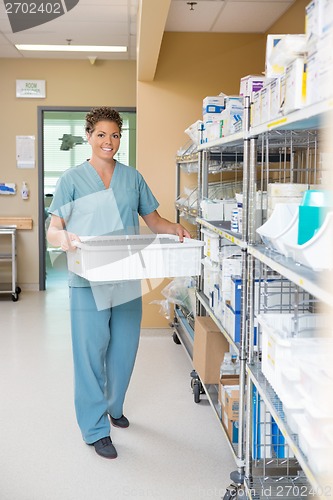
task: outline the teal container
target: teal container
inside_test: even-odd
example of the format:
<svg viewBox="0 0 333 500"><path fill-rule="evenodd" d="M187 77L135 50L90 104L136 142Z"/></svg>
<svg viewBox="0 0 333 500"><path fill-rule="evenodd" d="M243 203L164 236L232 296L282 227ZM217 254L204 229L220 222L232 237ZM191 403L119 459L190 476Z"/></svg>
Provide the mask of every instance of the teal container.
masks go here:
<svg viewBox="0 0 333 500"><path fill-rule="evenodd" d="M323 223L327 213L333 209L333 192L328 190L307 190L303 196L302 202L299 208L298 240L298 244L301 245L305 243L312 238Z"/></svg>

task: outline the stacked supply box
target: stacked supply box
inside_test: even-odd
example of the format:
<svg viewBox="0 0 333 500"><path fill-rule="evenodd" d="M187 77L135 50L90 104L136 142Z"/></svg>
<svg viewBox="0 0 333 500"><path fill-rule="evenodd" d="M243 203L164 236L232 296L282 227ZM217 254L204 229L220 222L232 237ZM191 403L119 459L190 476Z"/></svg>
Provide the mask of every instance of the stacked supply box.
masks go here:
<svg viewBox="0 0 333 500"><path fill-rule="evenodd" d="M222 94L218 96L208 96L203 101L203 110L204 134L204 142L208 142L241 131L243 126L243 96L227 96Z"/></svg>
<svg viewBox="0 0 333 500"><path fill-rule="evenodd" d="M307 70L306 87L306 97L308 105L330 98L333 94L332 90L333 74L333 2L330 0L313 0L305 7L305 34L308 45Z"/></svg>
<svg viewBox="0 0 333 500"><path fill-rule="evenodd" d="M259 75L249 75L242 77L240 81L240 96L250 96L252 102L253 94L256 92L260 91L263 86L265 85L266 81L267 80L265 76Z"/></svg>
<svg viewBox="0 0 333 500"><path fill-rule="evenodd" d="M202 110L203 114L204 134L204 142L212 141L213 140L222 137L222 132L223 122L221 116L222 113L225 108L225 94L221 94L217 96L208 96L203 99L203 106Z"/></svg>
<svg viewBox="0 0 333 500"><path fill-rule="evenodd" d="M224 200L216 199L210 200L202 200L200 203L200 207L202 212L202 216L205 220L212 221L220 221L218 220L230 221L231 219L232 209L236 208L236 204L235 200L231 199L222 199Z"/></svg>
<svg viewBox="0 0 333 500"><path fill-rule="evenodd" d="M219 384L220 374L220 366L223 360L225 352L229 351L229 344L219 329L211 318L207 316L197 316L195 319L193 351L193 366L199 376L201 381L205 384Z"/></svg>
<svg viewBox="0 0 333 500"><path fill-rule="evenodd" d="M242 130L243 118L244 105L242 96L225 96L225 110L221 113L221 118L223 121L223 136L227 136L233 134Z"/></svg>
<svg viewBox="0 0 333 500"><path fill-rule="evenodd" d="M219 389L219 402L221 403L222 413L222 422L226 430L230 440L234 444L238 443L238 435L239 403L239 377L235 375L223 375L220 380Z"/></svg>

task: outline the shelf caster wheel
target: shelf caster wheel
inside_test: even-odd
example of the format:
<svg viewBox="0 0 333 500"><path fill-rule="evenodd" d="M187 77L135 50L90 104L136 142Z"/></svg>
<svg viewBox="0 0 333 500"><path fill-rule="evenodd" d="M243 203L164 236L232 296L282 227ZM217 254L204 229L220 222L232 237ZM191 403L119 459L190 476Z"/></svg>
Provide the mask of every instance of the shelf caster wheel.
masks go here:
<svg viewBox="0 0 333 500"><path fill-rule="evenodd" d="M199 381L194 381L193 386L194 402L196 403L200 403L200 385Z"/></svg>
<svg viewBox="0 0 333 500"><path fill-rule="evenodd" d="M175 344L180 345L181 343L177 334L176 333L175 331L172 336L173 340Z"/></svg>
<svg viewBox="0 0 333 500"><path fill-rule="evenodd" d="M15 289L16 294L20 294L21 293L21 289L18 285Z"/></svg>
<svg viewBox="0 0 333 500"><path fill-rule="evenodd" d="M18 293L13 293L12 296L12 301L14 302L18 301Z"/></svg>
<svg viewBox="0 0 333 500"><path fill-rule="evenodd" d="M224 496L223 495L223 500L230 500L237 499L238 497L238 487L235 485L230 485L230 486L226 488L226 492Z"/></svg>
<svg viewBox="0 0 333 500"><path fill-rule="evenodd" d="M198 375L195 370L192 370L191 374L191 386L194 396L194 402L199 404L200 400L200 394L202 394L205 392L204 390L201 382Z"/></svg>

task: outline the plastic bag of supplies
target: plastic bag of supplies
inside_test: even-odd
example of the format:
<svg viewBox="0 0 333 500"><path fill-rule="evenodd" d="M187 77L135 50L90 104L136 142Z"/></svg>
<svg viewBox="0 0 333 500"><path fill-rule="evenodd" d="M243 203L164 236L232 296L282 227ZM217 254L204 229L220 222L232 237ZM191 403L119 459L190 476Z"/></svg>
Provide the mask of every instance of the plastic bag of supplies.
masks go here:
<svg viewBox="0 0 333 500"><path fill-rule="evenodd" d="M171 281L161 292L165 299L160 301L156 300L149 303L152 304L159 304L160 308L159 312L167 319L170 319L173 307L171 309L171 304L180 306L186 310L188 314L192 314L195 315L195 279L191 277L179 277Z"/></svg>

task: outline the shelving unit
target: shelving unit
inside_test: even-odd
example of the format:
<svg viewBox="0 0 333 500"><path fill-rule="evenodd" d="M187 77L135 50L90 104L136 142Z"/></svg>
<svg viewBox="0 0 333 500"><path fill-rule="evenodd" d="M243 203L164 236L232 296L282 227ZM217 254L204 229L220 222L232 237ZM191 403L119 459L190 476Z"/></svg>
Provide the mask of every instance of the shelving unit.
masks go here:
<svg viewBox="0 0 333 500"><path fill-rule="evenodd" d="M258 354L253 352L253 347L250 343L246 368L247 374L247 404L250 408L251 396L254 386L261 396L280 430L290 450L296 458L302 471L302 475L273 476L255 475L253 471L253 465L249 447L247 446L245 478L246 490L251 493L248 498L261 498L287 496L287 491L294 498L317 496L324 488L319 477L312 469L307 458L299 445L298 435L292 432L284 415L282 403L262 373ZM298 289L308 292L310 308L316 307L316 304L325 303L328 307L333 305L333 297L330 290L329 273L325 272L319 273L297 263L293 260L270 250L261 245L256 243L255 232L253 226L249 233L247 252L249 256L250 267L252 271L256 262L266 266L288 280L296 286L293 307L297 309L297 297ZM292 143L294 137L300 138L298 145L305 148L309 147L310 141L314 141L315 154L317 150L317 135L316 130L324 126L327 112L332 110L332 101L326 101L314 106L310 106L274 121L249 130L248 137L252 144L252 148L255 156L261 138L269 145L270 134L274 134L273 143L278 133L284 134L289 147L288 139ZM308 164L304 167L310 169L302 173L302 166L289 174L292 182L292 175L299 179L301 175L310 183L316 184L318 171L311 170ZM254 167L250 165L249 193L254 192L256 188L256 179L254 175ZM255 313L254 304L250 302L249 307L250 316L249 322L253 321ZM254 284L253 272L249 272L248 288L253 290ZM246 426L250 427L251 411L247 414ZM251 439L249 429L247 429L246 442ZM253 217L253 206L251 211L250 207L250 217ZM302 133L305 138L302 145Z"/></svg>
<svg viewBox="0 0 333 500"><path fill-rule="evenodd" d="M329 308L333 306L333 295L331 290L332 272L317 272L266 248L258 242L254 224L255 216L255 198L258 182L262 190L269 179L267 175L270 147L283 154L283 162L290 164L288 182L299 182L306 177L308 185L317 183L319 171L316 166L312 174L312 164L318 162L318 130L325 126L327 117L333 109L333 98L304 108L254 128L249 127L249 98L245 98L245 131L198 146L199 160L198 189L203 197L207 195L209 155L222 154L227 151L243 149L243 225L242 234L231 232L230 223L218 221L205 221L198 210L196 221L199 228L203 227L217 234L221 238L237 246L242 252L241 340L239 344L234 342L210 307L208 299L202 291L202 278L199 283L197 294L199 314L209 315L241 358L240 387L240 405L239 420L240 436L238 446L233 446L237 470L231 474L232 484L228 489L224 499L236 498L239 491L248 498L259 499L285 498L325 497L326 487L313 469L299 445L298 435L292 432L284 415L282 403L261 371L260 344L254 349L253 336L256 311L254 301L255 271L258 265L290 284L290 301L290 310L294 309L299 297L309 301L311 311L322 304ZM293 456L292 460L271 456L258 460L253 457L253 397L254 391L260 398L268 413L275 422L284 441L286 450ZM216 392L216 387L205 386L204 390L214 410L218 414L212 393ZM286 174L284 164L279 173L279 182L285 182ZM294 165L296 146L300 149L300 165ZM262 157L261 171L262 175L258 181L258 159ZM313 142L315 144L313 158L308 154Z"/></svg>

